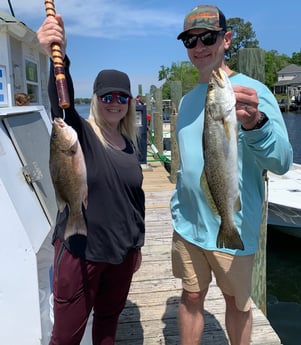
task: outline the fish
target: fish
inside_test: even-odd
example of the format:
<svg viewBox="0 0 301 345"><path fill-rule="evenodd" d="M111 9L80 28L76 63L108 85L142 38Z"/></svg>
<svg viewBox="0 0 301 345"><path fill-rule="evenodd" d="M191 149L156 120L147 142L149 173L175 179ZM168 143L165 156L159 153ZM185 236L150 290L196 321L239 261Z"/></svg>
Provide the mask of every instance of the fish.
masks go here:
<svg viewBox="0 0 301 345"><path fill-rule="evenodd" d="M53 119L50 141L50 149L49 166L51 178L55 193L57 205L59 212L63 212L66 206L70 208L64 235L65 240L72 236L77 234L87 236L87 227L83 212L83 206L86 210L88 206L88 192L86 167L84 155L78 137L77 132L61 118L57 117Z"/></svg>
<svg viewBox="0 0 301 345"><path fill-rule="evenodd" d="M239 191L238 168L237 122L235 105L236 101L235 95L229 79L226 73L220 67L217 71L213 70L210 76L206 96L204 118L203 143L204 167L201 177L201 187L214 214L220 215L220 225L217 237L216 244L217 248L227 248L244 250L244 245L236 226L234 218L234 212L238 212L241 208L241 203Z"/></svg>

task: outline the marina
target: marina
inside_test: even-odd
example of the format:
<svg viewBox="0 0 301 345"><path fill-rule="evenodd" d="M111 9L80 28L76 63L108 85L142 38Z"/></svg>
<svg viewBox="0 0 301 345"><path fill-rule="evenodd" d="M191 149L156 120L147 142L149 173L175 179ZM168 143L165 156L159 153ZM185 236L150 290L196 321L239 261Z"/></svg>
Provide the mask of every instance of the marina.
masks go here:
<svg viewBox="0 0 301 345"><path fill-rule="evenodd" d="M1 53L0 80L2 87L0 94L0 170L1 229L10 229L1 233L5 246L0 253L1 271L0 286L1 324L0 343L4 345L47 345L51 331L53 318L51 299L51 280L53 249L51 244L52 226L55 220L56 210L54 193L50 187L50 178L48 170L48 141L51 128L47 90L48 57L41 51L36 39L35 33L20 22L2 12L4 30L0 32ZM141 269L135 274L127 304L120 318L116 344L135 345L176 345L180 344L177 327L177 309L181 292L180 282L172 276L170 264L170 251L172 230L169 207L169 201L174 185L162 163L154 160L144 172L144 188L146 196L146 243L143 249L143 261ZM206 302L206 322L202 345L228 345L229 341L225 330L224 315L224 301L213 279ZM294 343L283 343L264 314L253 303L254 325L251 345L290 345ZM19 107L14 106L14 93L27 91L31 99L31 106ZM82 344L86 345L91 344L91 321L90 319ZM284 198L281 189L272 203L279 206L280 202L292 198ZM282 209L280 219L294 223L288 211ZM299 187L293 186L285 187L290 195L299 195ZM292 115L286 123L291 134L296 126L291 124ZM289 175L293 183L298 183L299 175ZM270 175L271 184L279 185L275 176ZM301 262L296 260L291 262L289 267L298 266ZM286 281L284 274L277 278L282 280L282 287ZM273 187L271 191L271 196L278 189ZM297 131L295 142L299 140L299 131ZM170 150L164 153L170 158ZM164 132L164 138L168 138L168 133ZM293 228L300 230L299 225Z"/></svg>

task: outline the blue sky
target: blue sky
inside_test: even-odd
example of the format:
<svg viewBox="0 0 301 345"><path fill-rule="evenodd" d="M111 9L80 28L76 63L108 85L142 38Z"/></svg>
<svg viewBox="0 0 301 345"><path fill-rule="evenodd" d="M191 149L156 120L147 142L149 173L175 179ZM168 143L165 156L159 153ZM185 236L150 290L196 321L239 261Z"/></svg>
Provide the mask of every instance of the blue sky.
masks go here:
<svg viewBox="0 0 301 345"><path fill-rule="evenodd" d="M184 17L192 8L201 3L189 0L56 0L56 12L62 14L65 24L68 41L67 52L72 62L71 71L75 88L75 97L91 97L93 81L100 70L113 68L121 70L128 74L132 83L132 92L135 97L138 92L138 85L142 84L143 95L149 91L150 85L162 86L162 82L158 82L158 73L162 65L169 67L174 63L188 60L186 50L181 42L176 39L177 35L182 31ZM216 1L210 4L217 5L224 13L227 18L238 17L251 22L260 46L263 50L277 50L279 54L286 54L291 57L292 53L301 51L301 43L299 37L299 33L301 6L300 0L289 0L285 2L258 0L253 0L247 7L244 1L238 0ZM11 0L15 16L33 30L37 30L45 18L44 0ZM1 8L10 13L8 1L0 0Z"/></svg>

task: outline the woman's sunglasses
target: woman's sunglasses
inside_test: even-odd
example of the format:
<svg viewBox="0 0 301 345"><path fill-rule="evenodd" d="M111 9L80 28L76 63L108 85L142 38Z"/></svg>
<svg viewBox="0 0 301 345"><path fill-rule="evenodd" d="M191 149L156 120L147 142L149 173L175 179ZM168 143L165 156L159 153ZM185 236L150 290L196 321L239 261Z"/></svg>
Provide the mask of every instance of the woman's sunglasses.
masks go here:
<svg viewBox="0 0 301 345"><path fill-rule="evenodd" d="M110 93L112 94L107 94L103 96L98 96L98 100L103 103L105 104L109 104L113 102L115 100L113 99L117 100L118 105L119 104L128 104L130 97L126 95L122 95L118 93Z"/></svg>
<svg viewBox="0 0 301 345"><path fill-rule="evenodd" d="M184 36L182 40L184 45L187 49L191 49L196 47L198 39L200 39L202 43L206 46L210 46L216 43L217 37L222 34L224 34L224 31L206 31L206 32L199 34L188 34Z"/></svg>

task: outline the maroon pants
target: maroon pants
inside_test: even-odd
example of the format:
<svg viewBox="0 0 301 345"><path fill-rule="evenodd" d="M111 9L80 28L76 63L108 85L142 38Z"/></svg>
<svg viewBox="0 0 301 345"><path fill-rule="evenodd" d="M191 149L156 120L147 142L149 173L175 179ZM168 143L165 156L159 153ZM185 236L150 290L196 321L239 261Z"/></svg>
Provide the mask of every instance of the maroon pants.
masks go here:
<svg viewBox="0 0 301 345"><path fill-rule="evenodd" d="M137 251L132 251L121 264L96 263L75 257L67 250L63 246L60 240L56 240L55 245L54 268L53 277L54 313L54 323L51 340L49 345L79 345L84 333L87 322L90 314L93 308L93 326L92 333L93 345L114 345L115 338L118 322L118 318L125 305L129 290L138 253Z"/></svg>

